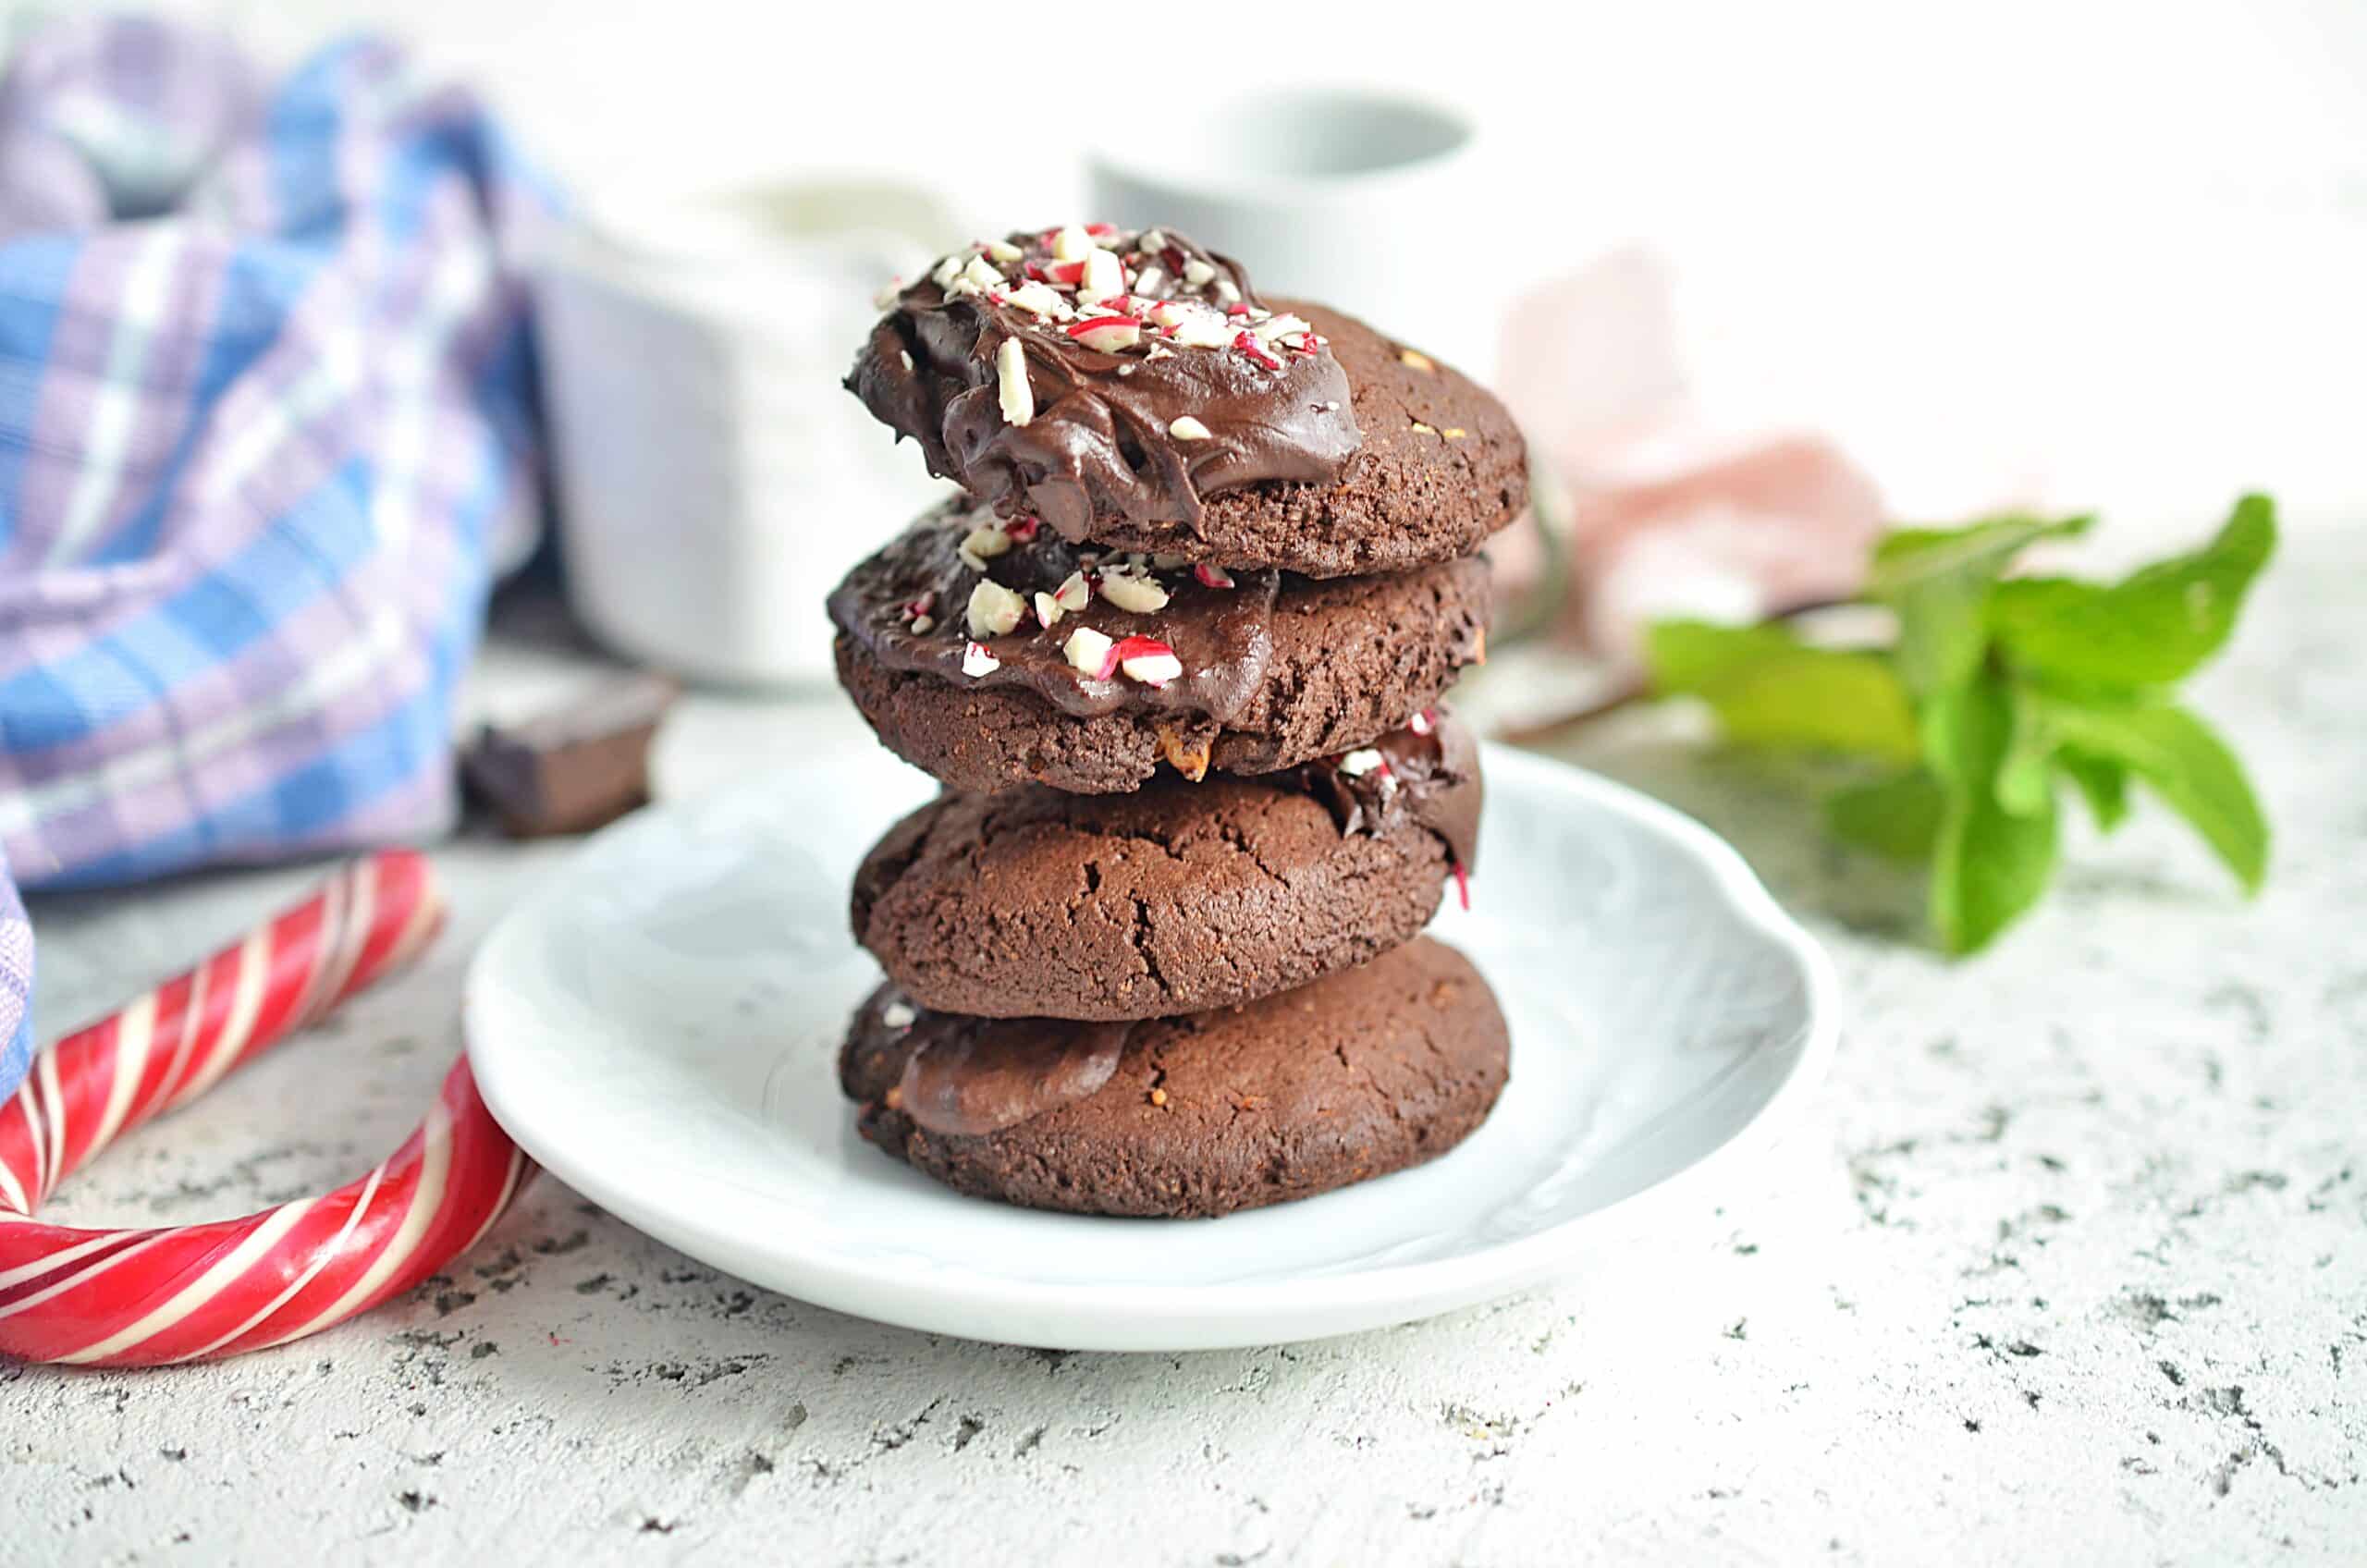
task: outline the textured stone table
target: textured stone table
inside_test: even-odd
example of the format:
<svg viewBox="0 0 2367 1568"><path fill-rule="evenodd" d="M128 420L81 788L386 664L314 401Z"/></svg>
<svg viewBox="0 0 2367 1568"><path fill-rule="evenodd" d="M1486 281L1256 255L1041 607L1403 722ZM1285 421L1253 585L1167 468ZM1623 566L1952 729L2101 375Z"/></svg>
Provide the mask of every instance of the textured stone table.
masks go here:
<svg viewBox="0 0 2367 1568"><path fill-rule="evenodd" d="M1658 721L1600 725L1571 754L1669 798L1726 832L1835 951L1853 1013L1819 1107L1748 1184L1667 1233L1588 1259L1566 1285L1420 1325L1328 1342L1183 1357L1054 1354L972 1344L874 1326L743 1286L633 1232L546 1178L478 1254L406 1302L312 1341L218 1366L131 1375L0 1367L0 1556L10 1562L360 1561L1235 1563L1643 1561L2357 1562L2367 1542L2367 543L2331 529L2295 543L2231 657L2200 686L2263 780L2279 837L2270 891L2248 909L2187 839L2151 812L2108 844L2075 836L2058 897L1987 959L1955 967L1907 943L1914 890L1818 844L1808 808L1778 781L1672 742ZM238 1212L350 1177L410 1127L455 1048L455 1002L471 941L566 851L465 839L438 851L460 913L428 962L72 1182L55 1212L80 1221L184 1220ZM43 1017L53 1032L224 937L317 875L300 869L41 903ZM668 787L862 741L841 710L707 700L691 707L666 743ZM485 692L509 701L564 674L569 656L509 645L488 663Z"/></svg>

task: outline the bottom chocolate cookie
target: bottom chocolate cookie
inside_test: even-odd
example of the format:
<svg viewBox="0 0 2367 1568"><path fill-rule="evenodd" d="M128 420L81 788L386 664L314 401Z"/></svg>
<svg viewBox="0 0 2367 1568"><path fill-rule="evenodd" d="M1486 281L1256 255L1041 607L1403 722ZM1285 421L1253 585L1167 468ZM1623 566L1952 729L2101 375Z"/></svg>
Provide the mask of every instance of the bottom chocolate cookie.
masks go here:
<svg viewBox="0 0 2367 1568"><path fill-rule="evenodd" d="M1041 1019L989 1020L919 1010L885 984L858 1011L840 1061L840 1082L867 1139L956 1191L1029 1207L1134 1217L1207 1217L1305 1197L1418 1164L1451 1149L1484 1121L1508 1077L1508 1031L1487 983L1459 952L1423 937L1349 971L1245 1005L1135 1023L1081 1023Z"/></svg>

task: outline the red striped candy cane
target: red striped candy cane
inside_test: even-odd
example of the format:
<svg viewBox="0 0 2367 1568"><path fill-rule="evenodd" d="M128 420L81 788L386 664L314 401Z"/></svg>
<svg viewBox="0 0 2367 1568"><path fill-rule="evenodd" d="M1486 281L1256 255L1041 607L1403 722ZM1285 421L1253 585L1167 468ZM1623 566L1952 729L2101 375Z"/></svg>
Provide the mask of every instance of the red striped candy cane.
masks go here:
<svg viewBox="0 0 2367 1568"><path fill-rule="evenodd" d="M354 1183L239 1219L158 1229L86 1230L39 1223L29 1217L62 1180L127 1131L205 1092L228 1072L417 955L440 926L444 907L426 861L411 851L386 851L350 864L312 898L194 968L38 1055L21 1088L0 1110L0 1353L31 1360L99 1366L149 1365L219 1356L288 1341L337 1323L413 1286L475 1243L512 1202L533 1169L484 1107L463 1056L420 1127L391 1157Z"/></svg>

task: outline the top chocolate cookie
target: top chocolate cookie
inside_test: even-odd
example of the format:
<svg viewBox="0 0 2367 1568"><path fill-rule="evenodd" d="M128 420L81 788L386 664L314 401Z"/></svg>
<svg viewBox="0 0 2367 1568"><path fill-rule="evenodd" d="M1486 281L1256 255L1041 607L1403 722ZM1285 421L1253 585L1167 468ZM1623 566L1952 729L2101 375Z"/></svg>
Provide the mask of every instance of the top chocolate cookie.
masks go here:
<svg viewBox="0 0 2367 1568"><path fill-rule="evenodd" d="M1007 516L1034 515L1066 539L1319 577L1402 570L1466 555L1527 505L1525 447L1503 408L1466 378L1350 318L1318 307L1258 299L1240 264L1160 229L1123 233L1094 226L1024 234L954 252L891 300L846 382L879 420L920 443L929 467Z"/></svg>

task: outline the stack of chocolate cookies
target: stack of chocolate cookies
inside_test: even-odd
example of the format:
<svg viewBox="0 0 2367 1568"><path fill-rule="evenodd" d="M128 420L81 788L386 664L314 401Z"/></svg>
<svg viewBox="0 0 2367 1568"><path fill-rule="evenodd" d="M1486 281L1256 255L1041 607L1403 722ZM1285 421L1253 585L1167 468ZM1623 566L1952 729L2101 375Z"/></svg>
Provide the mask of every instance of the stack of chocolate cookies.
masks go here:
<svg viewBox="0 0 2367 1568"><path fill-rule="evenodd" d="M1507 1077L1507 1032L1487 984L1459 953L1417 934L1470 866L1481 793L1475 744L1439 700L1462 668L1483 659L1491 594L1479 545L1527 504L1525 447L1502 407L1458 373L1336 311L1256 295L1242 266L1172 232L1084 225L965 247L892 296L847 386L963 492L855 569L830 596L840 679L886 745L946 786L871 849L852 889L853 929L889 976L854 1019L840 1072L867 1139L956 1190L1032 1207L1119 1215L1203 1216L1308 1195L1437 1157L1483 1121Z"/></svg>

